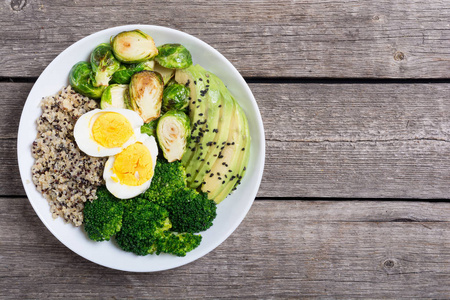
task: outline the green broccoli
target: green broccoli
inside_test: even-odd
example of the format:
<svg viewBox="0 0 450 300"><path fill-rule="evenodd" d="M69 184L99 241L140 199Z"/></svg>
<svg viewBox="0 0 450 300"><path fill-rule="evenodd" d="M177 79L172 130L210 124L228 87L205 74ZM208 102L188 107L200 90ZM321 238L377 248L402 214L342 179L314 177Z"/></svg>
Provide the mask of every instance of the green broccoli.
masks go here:
<svg viewBox="0 0 450 300"><path fill-rule="evenodd" d="M179 234L167 231L172 227L167 210L157 204L141 198L134 198L129 200L124 212L123 219L123 225L121 231L117 233L116 238L117 243L123 250L140 255L167 253L173 254L179 256L184 256L199 245L201 241L201 236L188 233L183 233Z"/></svg>
<svg viewBox="0 0 450 300"><path fill-rule="evenodd" d="M116 238L117 243L123 250L140 255L154 254L157 251L156 242L164 236L163 232L171 228L171 224L169 219L167 210L154 203L142 198L134 198L129 200L123 214L122 229L117 233Z"/></svg>
<svg viewBox="0 0 450 300"><path fill-rule="evenodd" d="M167 209L171 221L173 226L172 231L181 232L196 233L207 229L212 226L212 223L216 216L216 205L213 200L209 200L206 193L196 191L187 187L185 170L179 161L169 163L163 158L158 158L153 179L150 188L144 193L144 197L153 202L158 204Z"/></svg>
<svg viewBox="0 0 450 300"><path fill-rule="evenodd" d="M164 238L159 240L157 244L157 249L161 252L173 254L179 256L185 256L187 252L188 252L198 247L202 239L202 235L195 235L191 233L181 233L177 234L172 232L164 232Z"/></svg>
<svg viewBox="0 0 450 300"><path fill-rule="evenodd" d="M95 241L99 241L110 240L111 236L112 236L119 232L122 226L122 217L124 210L124 206L122 200L116 198L107 191L105 187L99 187L97 191L97 199L91 202L87 201L85 204L83 212L84 216L84 228L89 238Z"/></svg>
<svg viewBox="0 0 450 300"><path fill-rule="evenodd" d="M165 207L168 211L173 226L171 230L178 232L183 232L194 233L204 231L211 227L216 216L216 203L212 200L208 199L207 194L202 192L199 193L195 190L187 188L177 190L172 196L170 201Z"/></svg>
<svg viewBox="0 0 450 300"><path fill-rule="evenodd" d="M184 168L179 161L177 161L170 163L165 159L159 156L155 167L154 174L150 188L144 193L144 197L160 205L165 206L168 201L171 198L172 194L178 190L186 187L186 173Z"/></svg>

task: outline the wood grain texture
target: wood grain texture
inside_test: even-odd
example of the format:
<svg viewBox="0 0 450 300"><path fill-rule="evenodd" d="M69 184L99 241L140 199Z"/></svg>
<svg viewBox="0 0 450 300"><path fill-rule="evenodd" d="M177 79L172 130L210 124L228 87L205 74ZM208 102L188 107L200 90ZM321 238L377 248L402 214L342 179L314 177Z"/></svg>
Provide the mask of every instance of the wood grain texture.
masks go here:
<svg viewBox="0 0 450 300"><path fill-rule="evenodd" d="M37 0L33 1L1 1L0 6L1 19L0 77L36 77L62 51L71 44L96 31L124 24L150 24L171 27L196 36L214 47L227 57L245 77L298 77L449 78L450 62L450 5L448 1L434 0L424 2L419 0L343 1L258 1L150 1L136 0L131 2L77 0L70 3L52 0L47 1Z"/></svg>
<svg viewBox="0 0 450 300"><path fill-rule="evenodd" d="M260 108L265 128L267 153L265 170L258 197L309 197L422 198L426 199L441 198L450 198L450 104L448 100L450 84L250 84ZM4 114L12 117L0 120L0 195L24 195L17 169L16 154L16 143L18 119L13 117L19 115L25 101L24 97L31 87L28 83L0 83L2 95L0 102Z"/></svg>
<svg viewBox="0 0 450 300"><path fill-rule="evenodd" d="M335 201L288 201L272 200L256 201L245 220L223 244L201 259L180 268L156 273L128 273L105 268L85 260L68 249L57 241L38 219L26 198L0 198L0 279L0 291L2 299L46 298L50 299L73 298L118 298L184 299L191 298L288 298L311 297L344 298L446 298L450 292L450 203Z"/></svg>

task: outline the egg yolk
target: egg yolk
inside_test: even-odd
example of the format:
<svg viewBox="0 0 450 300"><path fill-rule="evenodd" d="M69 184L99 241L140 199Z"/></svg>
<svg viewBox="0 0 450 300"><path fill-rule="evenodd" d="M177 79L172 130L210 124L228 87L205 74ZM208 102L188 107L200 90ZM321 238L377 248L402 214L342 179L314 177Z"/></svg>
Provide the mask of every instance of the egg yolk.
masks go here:
<svg viewBox="0 0 450 300"><path fill-rule="evenodd" d="M102 146L108 148L121 147L133 134L133 130L131 125L127 118L120 114L115 112L107 112L100 115L95 121L92 127L92 136L95 141Z"/></svg>
<svg viewBox="0 0 450 300"><path fill-rule="evenodd" d="M137 142L127 147L123 151L116 155L113 167L113 172L117 177L121 184L132 186L137 186L142 184L151 179L153 175L153 164L151 154L148 148L141 143Z"/></svg>

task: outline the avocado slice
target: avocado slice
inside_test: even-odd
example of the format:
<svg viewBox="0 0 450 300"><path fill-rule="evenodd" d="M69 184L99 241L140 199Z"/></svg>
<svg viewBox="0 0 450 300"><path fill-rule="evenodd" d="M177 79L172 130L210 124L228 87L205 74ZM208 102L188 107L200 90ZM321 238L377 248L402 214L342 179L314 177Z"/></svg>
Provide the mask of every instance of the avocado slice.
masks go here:
<svg viewBox="0 0 450 300"><path fill-rule="evenodd" d="M186 151L181 161L186 170L188 187L193 188L197 187L202 182L195 182L194 176L198 166L203 158L204 151L206 155L207 144L206 140L211 138L210 135L215 133L211 127L217 126L220 111L218 107L220 104L220 94L215 90L209 91L210 81L209 77L213 75L206 71L200 65L196 65L185 69L177 69L175 76L175 80L180 84L184 84L190 88L189 116L191 121L191 138Z"/></svg>
<svg viewBox="0 0 450 300"><path fill-rule="evenodd" d="M223 147L217 159L213 165L208 176L205 176L203 185L201 187L201 191L208 193L208 197L218 203L226 197L235 185L235 178L240 175L240 171L243 157L241 157L241 153L249 150L244 148L247 144L248 134L246 134L248 126L245 114L237 103L235 103L235 108L229 128L229 132L227 140L224 142ZM225 194L221 199L217 198L219 196Z"/></svg>
<svg viewBox="0 0 450 300"><path fill-rule="evenodd" d="M181 162L185 166L188 177L187 183L190 188L198 188L207 193L209 198L218 203L225 199L240 181L245 171L249 155L250 138L248 125L245 113L220 79L212 73L206 71L199 65L187 67L189 68L176 70L175 81L190 87L190 96L189 111L192 129L191 134L191 140Z"/></svg>
<svg viewBox="0 0 450 300"><path fill-rule="evenodd" d="M215 196L214 200L217 204L224 200L240 183L246 171L247 166L250 155L250 145L251 141L249 129L248 124L246 117L244 117L244 131L242 134L243 138L245 141L245 145L241 149L237 149L238 152L240 152L238 161L237 161L235 169L236 171L236 175L234 172L230 173L229 179L223 187L221 192L216 196ZM238 106L238 109L243 109Z"/></svg>
<svg viewBox="0 0 450 300"><path fill-rule="evenodd" d="M207 127L203 133L203 145L193 157L198 160L192 163L195 170L192 174L193 178L192 188L196 188L203 182L203 178L209 173L214 162L218 157L224 142L226 142L228 135L228 128L231 122L231 118L233 114L235 104L230 97L223 96L229 94L221 80L214 75L210 76L211 89L208 100L209 104L207 112L208 118Z"/></svg>

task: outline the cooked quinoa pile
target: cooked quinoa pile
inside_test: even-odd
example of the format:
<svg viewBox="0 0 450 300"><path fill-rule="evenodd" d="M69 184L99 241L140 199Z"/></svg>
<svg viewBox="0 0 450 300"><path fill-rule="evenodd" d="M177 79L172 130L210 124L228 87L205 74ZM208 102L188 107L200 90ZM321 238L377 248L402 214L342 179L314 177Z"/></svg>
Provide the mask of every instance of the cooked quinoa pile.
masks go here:
<svg viewBox="0 0 450 300"><path fill-rule="evenodd" d="M98 186L104 184L102 174L106 158L97 158L88 156L78 149L73 136L73 131L76 120L85 113L98 107L97 102L77 93L69 86L62 89L57 95L45 97L41 102L42 114L37 121L37 137L32 146L32 154L35 159L35 163L32 168L32 179L38 190L42 193L49 203L53 218L61 217L67 222L80 226L83 221L83 214L84 202L91 201L96 198L96 191Z"/></svg>

